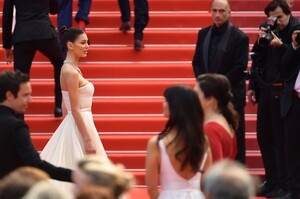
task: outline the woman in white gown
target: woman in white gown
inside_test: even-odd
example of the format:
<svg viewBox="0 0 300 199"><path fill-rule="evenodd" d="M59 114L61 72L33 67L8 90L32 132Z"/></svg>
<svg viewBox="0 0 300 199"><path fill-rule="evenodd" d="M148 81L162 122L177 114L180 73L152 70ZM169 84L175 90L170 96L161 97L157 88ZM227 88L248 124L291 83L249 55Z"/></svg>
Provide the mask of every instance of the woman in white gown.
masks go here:
<svg viewBox="0 0 300 199"><path fill-rule="evenodd" d="M97 154L106 157L106 154L93 121L93 116L91 110L94 87L92 83L85 79L77 65L80 57L86 57L88 52L89 44L87 35L81 28L65 28L61 30L62 38L62 42L65 46L67 50L67 56L61 70L60 81L63 98L62 108L64 117L64 119L47 144L41 154L42 159L46 160L57 166L75 169L78 161L83 159L86 154ZM66 183L54 181L54 184L68 192L73 193L73 187L71 183Z"/></svg>
<svg viewBox="0 0 300 199"><path fill-rule="evenodd" d="M173 86L166 89L164 93L165 100L163 107L163 115L169 118L163 131L158 135L150 139L148 143L146 163L146 182L149 194L151 199L204 199L204 196L200 189L201 174L211 165L211 153L209 149L208 142L204 135L203 124L203 112L197 95L192 88L185 86ZM161 191L158 190L159 181L161 186Z"/></svg>

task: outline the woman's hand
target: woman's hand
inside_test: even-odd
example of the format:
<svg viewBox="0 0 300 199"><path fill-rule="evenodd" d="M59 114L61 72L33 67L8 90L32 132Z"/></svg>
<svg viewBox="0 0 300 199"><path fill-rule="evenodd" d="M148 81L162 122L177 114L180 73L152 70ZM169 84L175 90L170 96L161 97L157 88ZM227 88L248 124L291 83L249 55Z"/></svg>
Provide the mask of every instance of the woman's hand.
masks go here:
<svg viewBox="0 0 300 199"><path fill-rule="evenodd" d="M85 146L85 150L87 154L96 154L96 149L94 145L91 140L86 140L84 146Z"/></svg>

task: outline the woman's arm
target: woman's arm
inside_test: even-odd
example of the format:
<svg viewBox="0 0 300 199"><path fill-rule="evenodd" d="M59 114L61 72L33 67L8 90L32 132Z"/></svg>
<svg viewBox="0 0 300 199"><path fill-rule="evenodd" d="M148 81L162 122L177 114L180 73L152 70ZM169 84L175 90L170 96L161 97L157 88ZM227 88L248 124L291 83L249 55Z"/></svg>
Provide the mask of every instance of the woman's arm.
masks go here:
<svg viewBox="0 0 300 199"><path fill-rule="evenodd" d="M79 95L79 75L77 71L73 70L73 68L68 68L64 71L63 75L69 95L71 107L72 114L73 116L80 133L84 141L85 149L86 153L88 154L92 154L96 153L95 146L93 146L84 121L82 115L80 111L80 107L79 102L80 102Z"/></svg>
<svg viewBox="0 0 300 199"><path fill-rule="evenodd" d="M153 137L149 140L147 148L146 167L146 183L148 191L148 193L151 199L157 199L159 195L158 187L159 179L159 172L160 156L159 149L157 143L157 136Z"/></svg>
<svg viewBox="0 0 300 199"><path fill-rule="evenodd" d="M64 103L64 102L63 100L61 106L62 110L63 118L68 114L66 107Z"/></svg>
<svg viewBox="0 0 300 199"><path fill-rule="evenodd" d="M212 148L208 147L207 152L207 156L206 161L203 167L202 172L205 173L211 166L213 162L211 149Z"/></svg>

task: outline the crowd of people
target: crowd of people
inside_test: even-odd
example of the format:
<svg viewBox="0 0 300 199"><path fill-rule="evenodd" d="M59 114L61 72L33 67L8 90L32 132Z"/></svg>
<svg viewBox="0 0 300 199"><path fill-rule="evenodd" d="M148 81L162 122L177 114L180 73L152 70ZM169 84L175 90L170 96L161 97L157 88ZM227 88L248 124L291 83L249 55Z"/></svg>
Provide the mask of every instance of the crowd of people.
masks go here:
<svg viewBox="0 0 300 199"><path fill-rule="evenodd" d="M67 22L61 22L63 15L72 13L72 1L45 0L41 2L17 0L5 0L3 11L3 46L7 63L14 61L14 71L2 71L0 77L0 157L6 161L0 164L0 198L34 198L123 199L134 183L133 175L125 171L123 166L112 163L107 156L94 123L91 110L94 87L92 83L84 77L78 65L80 58L87 56L89 48L89 38L84 30L89 21L88 16L92 1L78 1L79 10L76 17L79 27L71 27L70 16L66 18ZM249 37L230 22L231 8L228 0L212 0L211 9L213 24L200 30L192 63L196 81L194 89L184 85L175 85L167 88L164 92L163 114L167 119L165 126L160 133L149 140L147 148L146 165L146 184L150 199L192 198L225 199L249 199L255 195L257 182L247 171L245 164L245 123L246 85L245 80L248 61ZM292 0L272 0L264 9L267 20L260 25L257 39L252 49L252 67L247 76L250 80L247 95L249 102L258 104L257 117L257 137L265 169L265 181L258 189L257 195L274 198L300 198L300 166L299 137L297 127L300 111L300 62L299 58L300 34L300 22L291 14ZM40 155L31 142L29 128L24 120L26 109L31 100L32 90L29 77L32 61L36 51L40 51L48 57L54 67L55 87L55 117L63 117L63 120ZM143 47L143 31L149 21L148 0L135 0L134 49L140 51ZM119 29L123 32L130 31L130 9L128 1L119 0L122 23ZM58 35L49 18L49 14L57 14L60 26ZM12 34L13 10L15 6L17 16L15 29ZM65 57L62 49L66 49Z"/></svg>

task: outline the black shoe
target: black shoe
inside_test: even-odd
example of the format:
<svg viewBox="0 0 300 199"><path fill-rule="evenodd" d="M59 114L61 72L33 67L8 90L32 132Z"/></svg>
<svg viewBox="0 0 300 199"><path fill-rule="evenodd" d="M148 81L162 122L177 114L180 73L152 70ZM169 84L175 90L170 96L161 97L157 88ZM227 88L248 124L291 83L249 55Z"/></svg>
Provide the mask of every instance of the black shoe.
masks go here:
<svg viewBox="0 0 300 199"><path fill-rule="evenodd" d="M119 27L119 31L120 30L125 33L126 32L130 30L130 22L125 22Z"/></svg>
<svg viewBox="0 0 300 199"><path fill-rule="evenodd" d="M54 111L54 116L58 118L58 117L62 117L62 110L63 109L56 107Z"/></svg>
<svg viewBox="0 0 300 199"><path fill-rule="evenodd" d="M274 185L270 185L266 180L262 185L259 186L259 190L258 191L257 196L261 196L265 197L266 195L267 194L273 191L274 189L275 191L275 187Z"/></svg>
<svg viewBox="0 0 300 199"><path fill-rule="evenodd" d="M144 47L144 45L142 41L140 40L135 40L134 43L134 49L137 51L139 51L143 49Z"/></svg>
<svg viewBox="0 0 300 199"><path fill-rule="evenodd" d="M287 195L287 191L283 190L285 189L277 188L270 192L265 195L267 198L275 198L282 197Z"/></svg>

